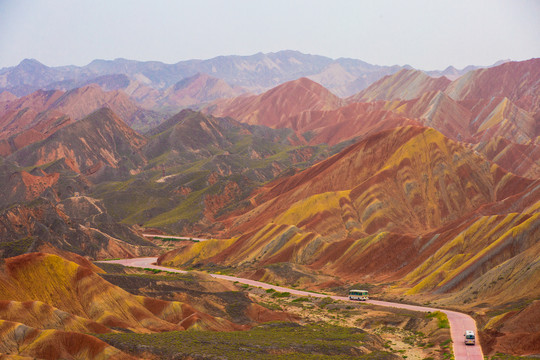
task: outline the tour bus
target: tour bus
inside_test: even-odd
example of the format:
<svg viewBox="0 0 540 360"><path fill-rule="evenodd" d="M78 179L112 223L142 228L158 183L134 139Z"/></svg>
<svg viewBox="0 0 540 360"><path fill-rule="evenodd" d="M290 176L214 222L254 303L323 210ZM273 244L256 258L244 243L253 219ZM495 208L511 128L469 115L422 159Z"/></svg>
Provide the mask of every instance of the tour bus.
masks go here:
<svg viewBox="0 0 540 360"><path fill-rule="evenodd" d="M466 330L464 335L465 337L465 344L468 345L475 345L475 336L474 331L470 330Z"/></svg>
<svg viewBox="0 0 540 360"><path fill-rule="evenodd" d="M364 301L368 300L368 291L364 290L350 290L349 293L349 299L352 300Z"/></svg>

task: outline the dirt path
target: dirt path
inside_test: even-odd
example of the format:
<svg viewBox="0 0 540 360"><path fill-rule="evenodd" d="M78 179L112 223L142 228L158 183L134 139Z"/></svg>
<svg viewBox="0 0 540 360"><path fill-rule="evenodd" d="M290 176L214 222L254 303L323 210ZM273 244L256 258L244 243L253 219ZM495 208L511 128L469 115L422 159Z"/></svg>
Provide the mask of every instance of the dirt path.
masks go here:
<svg viewBox="0 0 540 360"><path fill-rule="evenodd" d="M483 354L480 345L468 346L464 344L464 334L465 330L474 330L477 335L476 322L468 315L453 311L428 307L404 304L375 300L368 300L367 302L375 305L405 309L422 312L430 312L441 311L447 315L450 325L454 356L456 360L483 360ZM225 275L213 274L208 274L212 277L241 283L265 289L272 289L282 292L288 292L292 294L302 296L322 297L327 297L328 295L299 290L282 287L252 280ZM181 273L187 273L187 271L154 265L157 260L155 256L154 257L139 258L105 261L104 262L120 264L126 266L155 269L172 272ZM333 300L350 301L348 297L338 296L329 296Z"/></svg>

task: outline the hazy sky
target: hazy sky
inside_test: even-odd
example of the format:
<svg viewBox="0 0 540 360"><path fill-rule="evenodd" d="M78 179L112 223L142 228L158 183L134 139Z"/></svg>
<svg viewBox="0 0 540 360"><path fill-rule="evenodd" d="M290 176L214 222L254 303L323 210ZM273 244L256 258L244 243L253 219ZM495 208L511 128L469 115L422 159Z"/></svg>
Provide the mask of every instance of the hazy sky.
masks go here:
<svg viewBox="0 0 540 360"><path fill-rule="evenodd" d="M288 49L335 58L344 57L356 58L378 65L408 64L424 70L443 69L450 65L460 68L470 64L487 65L502 59L522 60L540 56L540 0L460 0L442 1L397 0L393 1L327 0L194 0L190 1L142 0L0 0L0 67L13 66L25 58L34 58L49 66L66 65L85 65L95 58L105 59L124 58L139 60L156 60L170 63L193 58L206 59L221 55L249 55L259 52L272 52Z"/></svg>

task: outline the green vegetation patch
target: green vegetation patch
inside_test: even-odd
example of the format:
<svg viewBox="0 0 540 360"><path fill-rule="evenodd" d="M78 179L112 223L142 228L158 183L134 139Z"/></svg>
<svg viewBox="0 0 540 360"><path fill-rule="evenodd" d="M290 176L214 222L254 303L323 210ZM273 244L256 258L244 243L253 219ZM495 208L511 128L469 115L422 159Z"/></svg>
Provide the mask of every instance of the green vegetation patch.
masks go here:
<svg viewBox="0 0 540 360"><path fill-rule="evenodd" d="M9 242L0 243L0 254L6 258L20 255L26 253L34 241L34 237L27 237L22 239Z"/></svg>
<svg viewBox="0 0 540 360"><path fill-rule="evenodd" d="M496 353L496 354L490 357L486 357L486 359L495 360L515 360L530 359L530 360L534 359L538 360L538 356L517 356L499 353Z"/></svg>
<svg viewBox="0 0 540 360"><path fill-rule="evenodd" d="M274 298L281 298L290 297L290 292L275 292L270 295Z"/></svg>
<svg viewBox="0 0 540 360"><path fill-rule="evenodd" d="M443 328L450 328L449 321L447 315L442 312L438 311L430 313L429 313L425 316L428 318L436 318L438 321L438 327L442 329Z"/></svg>
<svg viewBox="0 0 540 360"><path fill-rule="evenodd" d="M316 324L301 326L295 323L280 323L263 324L245 332L225 332L193 331L171 332L151 334L137 334L133 333L119 334L104 334L94 335L102 340L124 351L137 354L141 349L162 356L191 357L195 358L244 359L252 358L261 359L397 359L395 355L382 350L377 346L374 338L360 329L341 327L328 324Z"/></svg>

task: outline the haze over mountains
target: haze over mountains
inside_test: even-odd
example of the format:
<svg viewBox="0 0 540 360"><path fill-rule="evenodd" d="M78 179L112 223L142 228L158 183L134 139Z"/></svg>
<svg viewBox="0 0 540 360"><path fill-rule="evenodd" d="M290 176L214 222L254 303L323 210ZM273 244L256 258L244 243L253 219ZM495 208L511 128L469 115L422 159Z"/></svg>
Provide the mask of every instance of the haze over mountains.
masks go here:
<svg viewBox="0 0 540 360"><path fill-rule="evenodd" d="M0 315L3 339L24 324L30 328L29 344L45 329L63 332L53 335L63 340L67 332L112 331L156 332L196 328L220 330L244 329L233 316L217 317L225 303L194 309L189 304L153 300L125 292L95 274L100 271L85 260L160 255L160 263L188 268L221 269L255 279L325 291L361 283L379 288L383 296L417 302L430 301L477 314L485 353L540 354L537 327L519 326L523 313L537 320L540 283L540 59L506 63L461 74L449 67L447 77L406 67L382 67L350 59L332 59L289 51L276 53L186 61L171 65L155 62L97 60L84 67L48 67L31 60L0 71L0 169L4 191L0 196L0 256L6 258L0 278ZM186 242L165 253L160 243L142 237L142 230L214 238L206 243ZM36 308L48 309L42 313L66 312L65 321L30 321ZM91 337L80 340L120 359L123 354ZM49 288L35 287L35 272L50 280ZM85 345L76 351L61 348L62 354L84 353ZM258 306L250 302L241 312L247 314ZM268 318L281 319L288 316L270 311ZM2 306L16 308L18 312L2 312ZM521 341L512 347L517 332Z"/></svg>
<svg viewBox="0 0 540 360"><path fill-rule="evenodd" d="M107 60L95 60L83 67L71 66L49 67L34 59L26 59L16 66L0 69L0 92L8 91L18 96L23 96L39 89L55 89L68 90L97 82L105 90L129 89L128 93L142 87L148 87L161 90L171 87L182 80L201 73L220 79L233 86L238 86L254 93L260 93L284 82L304 77L308 77L326 87L338 96L346 97L359 91L386 75L392 74L404 68L409 70L411 66L381 66L369 64L360 60L343 58L335 59L288 50L274 53L260 53L249 56L221 56L206 60L191 60L181 61L175 64L166 64L156 61L143 62L123 59ZM436 77L448 75L452 80L478 67L470 66L460 71L450 67L442 71L432 71L427 73Z"/></svg>

